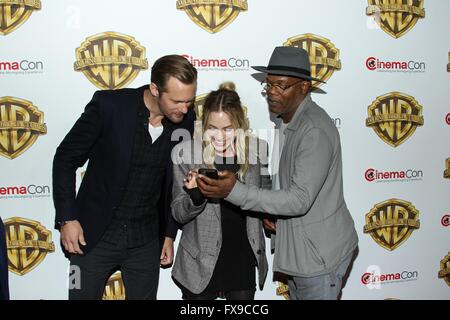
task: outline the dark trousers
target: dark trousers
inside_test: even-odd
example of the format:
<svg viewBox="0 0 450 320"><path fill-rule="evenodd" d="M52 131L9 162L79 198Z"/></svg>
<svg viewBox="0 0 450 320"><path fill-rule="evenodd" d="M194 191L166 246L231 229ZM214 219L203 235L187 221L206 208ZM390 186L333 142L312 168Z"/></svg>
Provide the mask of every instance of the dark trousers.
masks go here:
<svg viewBox="0 0 450 320"><path fill-rule="evenodd" d="M204 292L208 290L206 290L200 293L201 294L196 294L192 292L186 288L174 278L172 277L175 284L181 289L182 293L182 300L214 300L220 298L230 300L254 300L255 293L255 289L249 290L232 290L225 292Z"/></svg>
<svg viewBox="0 0 450 320"><path fill-rule="evenodd" d="M9 296L8 273L8 266L7 253L6 242L5 231L3 223L0 217L0 300L9 300Z"/></svg>
<svg viewBox="0 0 450 320"><path fill-rule="evenodd" d="M100 300L103 295L106 283L112 272L118 268L121 270L123 280L125 288L126 299L131 300L156 300L159 279L160 261L160 242L159 238L154 239L143 246L135 248L127 248L125 233L118 243L114 244L103 241L100 241L90 252L85 255L72 255L70 260L71 264L71 275L69 283L69 300ZM79 280L80 288L77 288L77 271L79 274Z"/></svg>
<svg viewBox="0 0 450 320"><path fill-rule="evenodd" d="M182 295L183 300L214 300L218 298L224 298L227 300L254 300L255 290L239 290L229 291L224 293L220 292L216 293L200 294L194 294L185 290Z"/></svg>

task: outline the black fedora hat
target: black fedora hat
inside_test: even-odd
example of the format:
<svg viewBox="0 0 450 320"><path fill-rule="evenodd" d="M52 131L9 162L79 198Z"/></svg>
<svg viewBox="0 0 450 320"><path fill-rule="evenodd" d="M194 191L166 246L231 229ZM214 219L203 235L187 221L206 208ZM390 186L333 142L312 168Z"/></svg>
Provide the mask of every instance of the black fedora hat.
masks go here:
<svg viewBox="0 0 450 320"><path fill-rule="evenodd" d="M306 50L295 47L280 46L275 48L272 54L267 67L261 66L252 66L252 68L258 71L269 74L289 76L294 77L321 82L322 83L326 82L317 78L311 77L311 72L309 56Z"/></svg>

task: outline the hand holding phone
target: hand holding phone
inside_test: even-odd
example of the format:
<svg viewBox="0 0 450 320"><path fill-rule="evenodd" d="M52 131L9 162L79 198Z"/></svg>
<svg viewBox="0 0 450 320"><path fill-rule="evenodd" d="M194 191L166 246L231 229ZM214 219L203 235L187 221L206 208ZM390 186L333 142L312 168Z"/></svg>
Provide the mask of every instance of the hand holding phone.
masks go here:
<svg viewBox="0 0 450 320"><path fill-rule="evenodd" d="M217 169L209 168L200 168L198 171L198 173L212 179L218 179L218 173Z"/></svg>

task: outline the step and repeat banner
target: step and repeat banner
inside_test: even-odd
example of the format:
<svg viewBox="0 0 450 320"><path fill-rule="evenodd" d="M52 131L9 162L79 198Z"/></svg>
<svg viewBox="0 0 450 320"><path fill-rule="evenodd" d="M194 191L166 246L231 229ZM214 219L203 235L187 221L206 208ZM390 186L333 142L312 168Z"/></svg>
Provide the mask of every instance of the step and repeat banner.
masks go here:
<svg viewBox="0 0 450 320"><path fill-rule="evenodd" d="M67 299L68 262L62 253L58 231L53 229L54 211L52 200L51 176L52 160L57 146L82 112L95 90L137 87L149 82L151 65L158 57L168 54L183 54L199 71L198 106L207 93L224 81L234 81L245 106L252 129L263 138L270 139L272 127L260 84L253 76L252 65L266 65L275 46L299 46L309 51L313 76L325 80L326 84L314 83L313 99L329 113L340 132L343 149L344 181L345 197L359 233L360 251L343 292L342 299L450 299L450 41L450 1L436 0L177 0L82 1L70 0L0 0L0 215L4 221L7 240L11 299ZM168 269L161 272L158 299L181 299L181 293L173 282ZM256 299L286 299L286 286L269 278L263 290L257 292ZM126 295L119 271L111 277L105 288L105 299L123 299ZM77 175L80 182L83 169Z"/></svg>

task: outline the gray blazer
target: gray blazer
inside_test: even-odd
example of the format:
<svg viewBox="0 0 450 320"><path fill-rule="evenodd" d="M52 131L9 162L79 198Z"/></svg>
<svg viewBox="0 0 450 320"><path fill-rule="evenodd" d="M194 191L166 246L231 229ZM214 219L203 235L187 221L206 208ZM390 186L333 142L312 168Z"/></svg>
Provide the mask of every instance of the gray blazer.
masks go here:
<svg viewBox="0 0 450 320"><path fill-rule="evenodd" d="M174 163L172 214L175 220L183 225L181 238L178 246L175 260L172 270L172 276L187 289L196 294L201 293L207 286L212 276L220 251L222 243L221 220L221 211L219 203L205 203L199 206L195 206L187 193L183 190L183 180L189 170L205 167L199 164L193 164L191 148L195 145L191 140L179 144L172 150L172 159ZM267 273L268 267L265 251L265 238L261 219L247 216L247 233L249 241L257 262L259 286L262 290ZM271 187L270 177L261 175L264 166L259 162L254 165L250 165L245 177L247 183L258 187L267 188Z"/></svg>
<svg viewBox="0 0 450 320"><path fill-rule="evenodd" d="M246 210L260 211L277 215L276 236L273 270L294 276L311 277L332 272L348 255L352 254L358 243L358 239L353 220L344 201L343 190L341 149L339 133L327 113L315 103L311 99L309 94L301 104L285 130L285 142L279 165L280 185L282 190L264 190L252 185L237 182L226 200Z"/></svg>

